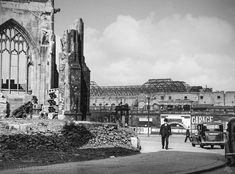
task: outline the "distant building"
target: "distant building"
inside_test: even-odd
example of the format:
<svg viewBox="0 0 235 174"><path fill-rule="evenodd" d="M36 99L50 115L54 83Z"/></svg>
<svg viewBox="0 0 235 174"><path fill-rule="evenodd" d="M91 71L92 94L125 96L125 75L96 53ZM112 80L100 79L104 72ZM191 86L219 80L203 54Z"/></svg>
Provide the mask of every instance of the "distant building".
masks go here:
<svg viewBox="0 0 235 174"><path fill-rule="evenodd" d="M121 101L123 104L127 104L132 108L130 109L138 108L138 110L145 109L147 102L147 97L150 97L150 109L153 110L189 110L192 106L197 105L202 105L225 106L235 106L235 91L230 91L226 92L222 91L213 91L212 88L204 88L201 86L190 86L182 81L174 81L170 79L151 79L142 85L116 86L98 86L95 82L91 82L91 102L90 100L91 107L96 106L105 105L106 107L117 106Z"/></svg>
<svg viewBox="0 0 235 174"><path fill-rule="evenodd" d="M90 106L92 115L94 115L94 111L102 113L112 112L120 103L129 105L130 111L130 119L129 121L130 125L139 127L143 126L147 127L147 118L149 115L150 126L155 127L159 127L161 123L161 118L168 117L172 124L178 123L178 126L183 126L184 129L190 126L190 127L200 122L207 121L222 121L226 124L227 120L231 117L235 116L235 91L230 91L226 92L222 91L213 91L212 88L204 88L201 86L191 86L182 81L174 81L170 79L151 79L142 85L128 86L98 86L95 82L91 82L91 93ZM149 114L148 111L148 97L149 99Z"/></svg>

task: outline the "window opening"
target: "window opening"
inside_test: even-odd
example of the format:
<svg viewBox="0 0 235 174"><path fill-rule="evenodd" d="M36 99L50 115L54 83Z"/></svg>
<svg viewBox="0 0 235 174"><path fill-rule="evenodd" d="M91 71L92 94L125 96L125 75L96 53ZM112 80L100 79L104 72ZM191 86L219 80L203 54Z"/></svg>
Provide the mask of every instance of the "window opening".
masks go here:
<svg viewBox="0 0 235 174"><path fill-rule="evenodd" d="M28 64L29 60L27 59L31 56L29 56L29 48L28 44L23 36L13 25L9 25L8 27L0 31L0 91L3 90L8 90L10 94L12 90L13 91L24 91L28 92L29 85L28 78L29 77Z"/></svg>

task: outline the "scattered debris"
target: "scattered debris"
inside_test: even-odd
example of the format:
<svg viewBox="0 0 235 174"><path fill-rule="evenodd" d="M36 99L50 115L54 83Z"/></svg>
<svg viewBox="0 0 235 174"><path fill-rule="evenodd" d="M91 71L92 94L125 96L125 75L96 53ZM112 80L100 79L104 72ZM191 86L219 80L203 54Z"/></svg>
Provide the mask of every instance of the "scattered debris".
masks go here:
<svg viewBox="0 0 235 174"><path fill-rule="evenodd" d="M13 111L11 117L18 118L25 118L30 114L31 114L33 109L33 105L31 101L30 101L26 103Z"/></svg>
<svg viewBox="0 0 235 174"><path fill-rule="evenodd" d="M1 155L0 159L1 161L0 168L9 168L9 166L14 167L14 164L29 165L43 165L61 162L95 159L100 158L113 158L117 156L138 153L139 149L132 147L131 137L135 136L135 133L131 130L127 128L118 128L114 125L77 123L71 122L70 123L57 120L39 119L15 119L6 121L0 121L0 149ZM9 130L7 125L16 124L21 125L28 125L22 129Z"/></svg>

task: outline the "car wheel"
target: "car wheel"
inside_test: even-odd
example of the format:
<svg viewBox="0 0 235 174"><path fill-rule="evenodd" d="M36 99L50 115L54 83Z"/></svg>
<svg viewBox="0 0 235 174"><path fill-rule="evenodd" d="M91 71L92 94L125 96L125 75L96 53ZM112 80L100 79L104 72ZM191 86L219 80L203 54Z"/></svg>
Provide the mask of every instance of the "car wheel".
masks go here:
<svg viewBox="0 0 235 174"><path fill-rule="evenodd" d="M201 145L199 146L202 148L205 146Z"/></svg>
<svg viewBox="0 0 235 174"><path fill-rule="evenodd" d="M220 149L224 149L224 145L219 146L222 148Z"/></svg>
<svg viewBox="0 0 235 174"><path fill-rule="evenodd" d="M195 144L192 143L192 146L195 147Z"/></svg>
<svg viewBox="0 0 235 174"><path fill-rule="evenodd" d="M227 158L226 160L226 164L227 166L231 166L231 160Z"/></svg>
<svg viewBox="0 0 235 174"><path fill-rule="evenodd" d="M215 148L214 147L214 145L211 145L211 149Z"/></svg>

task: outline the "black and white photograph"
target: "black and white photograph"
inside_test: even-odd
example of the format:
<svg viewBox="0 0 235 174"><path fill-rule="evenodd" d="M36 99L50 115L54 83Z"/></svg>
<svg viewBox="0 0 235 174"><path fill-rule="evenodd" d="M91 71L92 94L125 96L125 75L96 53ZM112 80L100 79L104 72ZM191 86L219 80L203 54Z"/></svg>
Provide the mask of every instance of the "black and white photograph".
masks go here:
<svg viewBox="0 0 235 174"><path fill-rule="evenodd" d="M166 174L235 174L235 0L0 0L0 174Z"/></svg>

